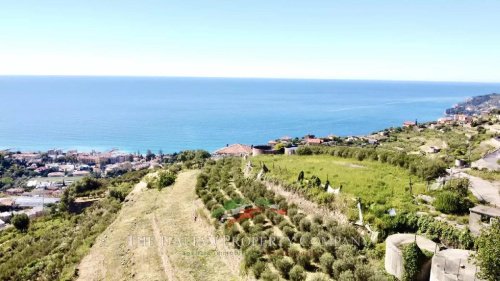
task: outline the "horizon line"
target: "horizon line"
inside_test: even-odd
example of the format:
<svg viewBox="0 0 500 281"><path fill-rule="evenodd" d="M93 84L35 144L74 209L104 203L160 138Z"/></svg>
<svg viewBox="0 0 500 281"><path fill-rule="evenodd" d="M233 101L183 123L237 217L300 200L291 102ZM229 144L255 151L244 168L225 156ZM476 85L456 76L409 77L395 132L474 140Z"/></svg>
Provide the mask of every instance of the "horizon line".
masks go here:
<svg viewBox="0 0 500 281"><path fill-rule="evenodd" d="M312 77L269 77L247 76L194 76L172 75L119 75L107 74L103 75L99 74L0 74L0 77L58 77L65 78L63 77L102 78L174 78L197 79L245 79L252 80L250 79L259 80L300 80L335 81L354 81L377 82L395 82L434 83L465 83L488 84L500 84L500 81L466 81L442 80L396 79L382 79L360 78L334 78Z"/></svg>

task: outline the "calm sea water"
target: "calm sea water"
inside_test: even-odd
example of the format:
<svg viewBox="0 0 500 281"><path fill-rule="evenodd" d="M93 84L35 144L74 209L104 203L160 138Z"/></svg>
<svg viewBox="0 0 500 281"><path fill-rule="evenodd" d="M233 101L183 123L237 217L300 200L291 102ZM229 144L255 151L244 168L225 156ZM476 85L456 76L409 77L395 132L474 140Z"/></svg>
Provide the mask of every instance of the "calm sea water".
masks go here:
<svg viewBox="0 0 500 281"><path fill-rule="evenodd" d="M52 148L89 150L94 149L102 150L114 148L134 152L147 150L171 152L187 149L202 148L212 151L229 143L261 144L284 135L301 136L309 133L323 136L331 134L340 135L356 135L365 134L391 126L397 126L406 120L430 121L440 117L446 108L471 96L500 92L500 84L354 81L326 80L213 79L207 78L52 77L0 77L0 148L11 148L23 150L44 150Z"/></svg>

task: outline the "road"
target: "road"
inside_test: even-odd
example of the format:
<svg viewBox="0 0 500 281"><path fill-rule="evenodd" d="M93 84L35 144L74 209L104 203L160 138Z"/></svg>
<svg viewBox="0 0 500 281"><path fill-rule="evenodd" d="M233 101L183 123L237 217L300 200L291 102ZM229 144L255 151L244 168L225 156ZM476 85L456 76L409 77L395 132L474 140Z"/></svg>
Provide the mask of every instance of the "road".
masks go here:
<svg viewBox="0 0 500 281"><path fill-rule="evenodd" d="M500 182L492 182L476 177L470 175L466 173L461 170L455 169L450 169L449 172L452 177L468 178L470 182L470 189L474 196L480 200L483 200L493 205L500 207L500 196L499 192L500 188Z"/></svg>
<svg viewBox="0 0 500 281"><path fill-rule="evenodd" d="M240 256L227 256L219 255L216 245L200 243L190 243L186 238L214 236L214 228L201 216L194 222L194 215L197 211L201 212L201 204L194 191L198 171L186 171L180 173L174 185L159 191L155 189L147 189L144 182L137 185L128 197L117 218L98 238L88 254L82 261L78 268L80 281L107 280L160 280L177 281L204 280L208 281L225 280L245 280L239 274Z"/></svg>

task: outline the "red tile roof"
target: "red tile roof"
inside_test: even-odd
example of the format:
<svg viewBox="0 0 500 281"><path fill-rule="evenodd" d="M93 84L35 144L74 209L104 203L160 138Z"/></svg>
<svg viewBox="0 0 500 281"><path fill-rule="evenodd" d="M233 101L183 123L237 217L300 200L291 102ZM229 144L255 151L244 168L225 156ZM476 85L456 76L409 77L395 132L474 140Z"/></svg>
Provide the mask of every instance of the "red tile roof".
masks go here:
<svg viewBox="0 0 500 281"><path fill-rule="evenodd" d="M252 152L252 148L250 146L239 144L234 144L220 149L214 152L214 154L221 155L231 155L238 156L242 155L249 154Z"/></svg>
<svg viewBox="0 0 500 281"><path fill-rule="evenodd" d="M307 141L307 143L312 144L321 144L322 142L322 140L318 138L309 138L305 141Z"/></svg>

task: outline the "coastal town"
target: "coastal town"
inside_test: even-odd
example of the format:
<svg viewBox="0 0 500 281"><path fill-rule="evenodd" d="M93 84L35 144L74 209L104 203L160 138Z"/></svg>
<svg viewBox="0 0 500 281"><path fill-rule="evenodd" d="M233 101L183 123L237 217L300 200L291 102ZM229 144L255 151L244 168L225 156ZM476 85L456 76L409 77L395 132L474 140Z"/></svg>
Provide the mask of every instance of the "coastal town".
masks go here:
<svg viewBox="0 0 500 281"><path fill-rule="evenodd" d="M85 177L114 177L127 172L161 167L163 162L168 162L172 156L160 154L156 155L149 151L146 155L125 153L117 150L113 150L106 152L79 152L75 150L64 151L59 149L55 149L44 152L22 152L6 150L0 151L0 158L4 170L8 165L10 170L14 170L13 177L6 176L3 170L0 185L0 230L9 226L10 219L15 214L26 213L30 219L43 215L46 207L58 202L64 191L67 187Z"/></svg>
<svg viewBox="0 0 500 281"><path fill-rule="evenodd" d="M401 250L412 242L422 249L433 253L432 265L422 269L420 280L451 280L460 276L461 280L476 280L476 273L480 268L469 259L474 255L469 239L436 242L421 233L399 233L386 235L379 224L381 219L391 220L400 215L406 215L411 208L418 208L417 215L420 219L431 215L433 223L451 233L459 232L466 237L477 237L500 218L500 188L498 178L500 167L500 105L489 102L486 110L483 103L479 104L481 110L469 106L467 112L453 112L448 109L446 115L432 122L405 121L399 126L389 128L363 136L317 136L310 134L300 137L285 136L271 140L264 144L229 144L210 153L202 151L187 153L193 155L199 154L200 159L223 163L228 159L244 162L246 176L254 178L308 213L318 215L325 211L326 217L351 226L357 233L368 236L371 243L383 243L385 248L383 258L385 273L403 281L404 264ZM117 150L102 152L53 149L43 152L0 151L0 230L12 228L14 215L25 214L31 221L50 213L63 199L69 188L89 179L115 179L134 171L145 171L155 174L164 169L171 169L174 163L190 169L201 169L204 162L193 162L187 165L187 158L178 154L154 153L148 150L146 154L124 152ZM338 179L335 173L324 181L310 171L321 172L326 159L314 155L325 153L337 157L335 163L325 167L331 172L336 164L357 174L371 164L361 162L366 156L355 154L351 156L354 160L342 163L336 149L348 151L367 151L419 157L420 161L424 159L446 163L447 168L443 173L439 172L425 183L416 181L415 185L425 186L425 192L412 193L412 174L409 174L409 187L403 187L398 183L395 187L405 190L401 197L407 198L409 205L394 207L384 199L378 218L368 206L367 199L361 196L366 188L358 194L348 192L354 183ZM256 221L264 208L281 216L289 216L289 211L282 209L284 202L250 204L240 200L223 200L224 206L214 210L208 216L214 217L216 224L234 225L248 219ZM289 184L280 177L291 173L294 165L280 166L295 157L302 157L304 163L294 163L308 172L300 171L297 182L292 185L308 189L317 189L326 194L318 195L324 202L331 202L355 195L356 204L336 213L317 203L315 197L303 198L302 191L285 190L280 187ZM466 180L465 195L470 194L476 199L463 201L466 209L453 214L439 208L435 203L443 192L447 192L452 184L460 184ZM91 192L83 192L73 202L83 209L102 200L104 195L112 191L101 191L98 195ZM229 192L236 197L253 191L243 189L237 193ZM379 167L381 176L390 165L386 163ZM457 272L446 271L450 266L461 267ZM361 185L371 187L372 181L363 181ZM402 162L394 164L398 169L406 166ZM344 214L349 210L355 209L355 215ZM290 217L290 221L301 226L294 218ZM307 161L315 161L313 166L308 166ZM377 161L381 161L380 155L374 154ZM270 221L264 228L273 227ZM415 170L413 174L418 177L419 173ZM390 175L398 170L390 170ZM268 214L271 219L276 215ZM387 187L385 182L381 187Z"/></svg>

